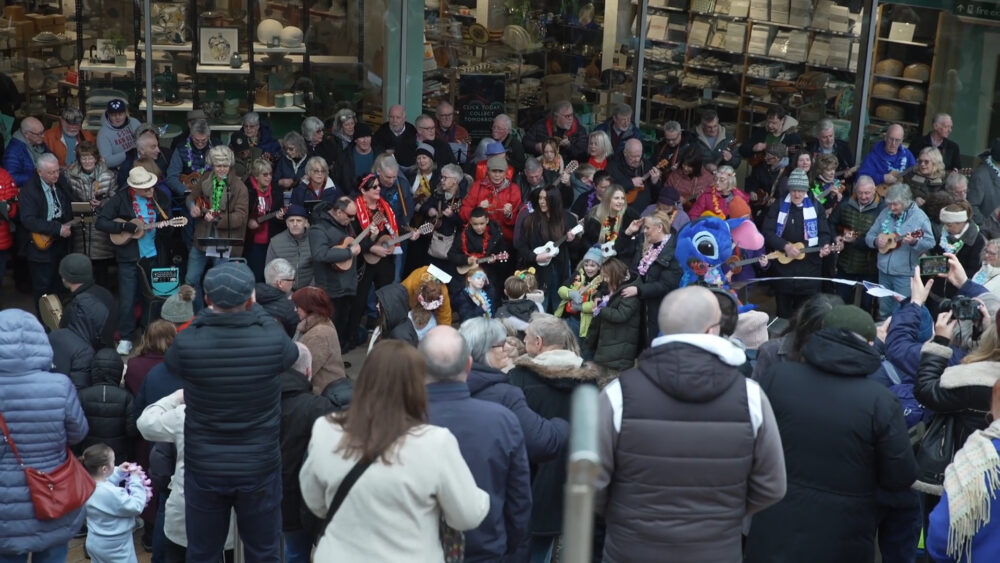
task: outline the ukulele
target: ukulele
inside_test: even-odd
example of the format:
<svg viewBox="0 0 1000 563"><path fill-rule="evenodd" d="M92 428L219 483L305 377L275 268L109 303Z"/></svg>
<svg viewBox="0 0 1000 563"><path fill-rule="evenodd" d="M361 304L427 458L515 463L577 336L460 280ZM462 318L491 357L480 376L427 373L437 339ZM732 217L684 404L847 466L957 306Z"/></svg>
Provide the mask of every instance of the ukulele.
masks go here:
<svg viewBox="0 0 1000 563"><path fill-rule="evenodd" d="M388 234L383 235L376 240L375 244L389 250L397 244L410 239L418 232L422 235L429 234L433 229L433 223L425 223L415 230L397 237L393 237ZM371 265L377 264L382 258L378 256L370 253L363 253L364 261Z"/></svg>
<svg viewBox="0 0 1000 563"><path fill-rule="evenodd" d="M288 207L281 207L281 208L267 213L258 217L250 218L254 220L260 225L269 220L275 218L278 214L282 212L287 211Z"/></svg>
<svg viewBox="0 0 1000 563"><path fill-rule="evenodd" d="M617 251L614 249L615 241L607 241L599 246L603 257L606 259L613 257L617 255Z"/></svg>
<svg viewBox="0 0 1000 563"><path fill-rule="evenodd" d="M508 252L504 251L499 253L476 259L475 264L468 264L457 266L456 270L459 275L465 275L474 267L480 264L486 263L503 262L507 261L509 258Z"/></svg>
<svg viewBox="0 0 1000 563"><path fill-rule="evenodd" d="M186 174L180 174L179 179L189 192L194 190L201 182L205 173L201 172L193 172Z"/></svg>
<svg viewBox="0 0 1000 563"><path fill-rule="evenodd" d="M332 247L337 248L352 250L366 237L380 229L385 220L384 216L380 212L376 212L371 218L368 226L365 228L355 237L347 236L339 243ZM349 270L354 262L353 253L351 257L343 261L334 263L334 267L341 271L345 271Z"/></svg>
<svg viewBox="0 0 1000 563"><path fill-rule="evenodd" d="M549 241L533 250L536 257L536 261L538 266L543 267L549 265L553 259L559 255L559 248L567 239L570 233L577 235L583 232L584 229L581 221L564 235L555 241ZM537 255L550 254L549 258L543 262L538 260Z"/></svg>
<svg viewBox="0 0 1000 563"><path fill-rule="evenodd" d="M778 250L766 255L768 259L774 259L783 264L788 264L796 260L803 260L807 254L819 252L825 247L821 246L811 247L806 248L803 242L798 242L791 245L799 250L799 254L793 258L789 256L782 251ZM843 248L843 244L838 242L829 244L830 251L834 253L839 253ZM759 260L759 257L753 260Z"/></svg>
<svg viewBox="0 0 1000 563"><path fill-rule="evenodd" d="M916 238L922 238L924 233L923 233L922 229L919 229L906 234L892 233L885 234L887 241L885 247L877 250L881 254L885 254L899 247L902 239L908 236L912 236Z"/></svg>
<svg viewBox="0 0 1000 563"><path fill-rule="evenodd" d="M40 233L31 233L31 238L32 242L37 249L44 251L51 247L57 237L52 235ZM96 216L90 216L86 217L76 217L63 225L76 226L82 223L92 223L96 221Z"/></svg>
<svg viewBox="0 0 1000 563"><path fill-rule="evenodd" d="M630 204L634 203L640 193L645 192L645 182L649 177L653 169L661 169L667 167L669 164L669 160L664 159L659 161L659 162L643 175L641 179L643 183L639 186L625 193L627 203Z"/></svg>
<svg viewBox="0 0 1000 563"><path fill-rule="evenodd" d="M167 227L183 227L187 225L188 221L186 217L180 216L163 221L151 223L145 223L141 218L136 218L129 220L118 218L113 220L118 223L131 223L137 225L139 228L134 234L127 231L109 234L109 237L112 243L119 246L125 245L132 240L137 240L143 238L147 231Z"/></svg>

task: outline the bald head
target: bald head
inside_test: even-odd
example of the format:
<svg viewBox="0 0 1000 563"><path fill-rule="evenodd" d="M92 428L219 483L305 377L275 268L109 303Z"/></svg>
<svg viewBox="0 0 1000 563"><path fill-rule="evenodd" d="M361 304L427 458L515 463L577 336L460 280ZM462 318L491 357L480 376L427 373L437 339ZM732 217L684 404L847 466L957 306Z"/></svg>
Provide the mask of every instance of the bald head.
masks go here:
<svg viewBox="0 0 1000 563"><path fill-rule="evenodd" d="M899 136L902 136L904 134L904 130L902 126L898 124L891 124L887 129L887 135L893 135L898 133Z"/></svg>
<svg viewBox="0 0 1000 563"><path fill-rule="evenodd" d="M425 360L427 371L428 382L465 381L472 362L468 344L458 331L450 326L437 326L429 331L420 343L418 348Z"/></svg>
<svg viewBox="0 0 1000 563"><path fill-rule="evenodd" d="M718 327L721 317L721 311L717 300L710 290L699 286L689 286L669 292L660 305L658 316L658 325L662 335L689 334L703 334L714 326Z"/></svg>
<svg viewBox="0 0 1000 563"><path fill-rule="evenodd" d="M19 130L25 142L32 146L41 145L44 141L43 134L45 130L41 121L34 117L26 117L21 122Z"/></svg>

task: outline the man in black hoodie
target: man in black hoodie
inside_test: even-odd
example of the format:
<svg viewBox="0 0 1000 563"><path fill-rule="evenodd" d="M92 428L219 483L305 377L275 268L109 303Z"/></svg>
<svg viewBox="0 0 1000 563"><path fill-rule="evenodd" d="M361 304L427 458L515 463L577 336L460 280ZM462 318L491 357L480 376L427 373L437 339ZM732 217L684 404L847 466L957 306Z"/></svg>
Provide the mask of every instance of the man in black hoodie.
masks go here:
<svg viewBox="0 0 1000 563"><path fill-rule="evenodd" d="M266 312L254 306L254 275L244 263L227 262L208 270L203 283L207 308L177 337L165 356L166 369L184 378L185 420L185 515L188 544L187 562L214 563L223 549L229 525L229 513L234 508L249 561L278 561L281 529L280 374L292 366L299 355L295 345Z"/></svg>
<svg viewBox="0 0 1000 563"><path fill-rule="evenodd" d="M295 268L286 260L282 258L277 258L270 261L264 269L265 282L256 284L255 289L257 302L273 317L282 325L289 337L293 337L297 326L300 320L295 310L295 306L290 297L296 274Z"/></svg>
<svg viewBox="0 0 1000 563"><path fill-rule="evenodd" d="M73 299L82 294L90 294L108 310L108 318L101 335L100 347L115 347L114 335L118 325L118 304L116 298L105 288L94 283L92 264L89 257L80 253L71 253L61 260L59 266L59 274L65 287L71 292L70 301L66 306L68 308ZM67 319L64 315L60 324L60 328L65 328Z"/></svg>
<svg viewBox="0 0 1000 563"><path fill-rule="evenodd" d="M312 393L311 376L312 355L305 345L296 343L298 358L293 366L280 375L281 389L281 448L282 470L282 526L284 538L286 561L303 561L309 559L319 521L307 510L303 510L298 475L304 461L311 435L312 426L318 418L330 412L343 410L347 405L340 405L336 408L328 399Z"/></svg>
<svg viewBox="0 0 1000 563"><path fill-rule="evenodd" d="M319 204L313 212L313 224L309 231L309 244L313 266L314 283L325 291L330 298L334 308L333 322L337 332L341 348L345 352L349 349L356 331L351 330L349 326L350 310L357 291L357 262L354 258L361 253L360 245L351 245L341 246L346 239L355 236L354 221L357 215L357 206L350 197L345 196L340 198L331 205ZM341 269L338 264L349 261L350 265L345 269Z"/></svg>

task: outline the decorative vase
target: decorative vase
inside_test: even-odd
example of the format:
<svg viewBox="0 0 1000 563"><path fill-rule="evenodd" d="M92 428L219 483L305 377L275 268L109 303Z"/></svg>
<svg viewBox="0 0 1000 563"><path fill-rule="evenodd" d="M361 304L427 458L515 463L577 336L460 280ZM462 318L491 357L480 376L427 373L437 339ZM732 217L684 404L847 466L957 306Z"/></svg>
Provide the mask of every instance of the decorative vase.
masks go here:
<svg viewBox="0 0 1000 563"><path fill-rule="evenodd" d="M120 55L115 55L115 65L121 67L125 67L127 64L127 59L126 55L122 54L118 54Z"/></svg>
<svg viewBox="0 0 1000 563"><path fill-rule="evenodd" d="M231 55L229 63L231 68L237 69L241 68L243 63L241 55L237 52L235 52Z"/></svg>

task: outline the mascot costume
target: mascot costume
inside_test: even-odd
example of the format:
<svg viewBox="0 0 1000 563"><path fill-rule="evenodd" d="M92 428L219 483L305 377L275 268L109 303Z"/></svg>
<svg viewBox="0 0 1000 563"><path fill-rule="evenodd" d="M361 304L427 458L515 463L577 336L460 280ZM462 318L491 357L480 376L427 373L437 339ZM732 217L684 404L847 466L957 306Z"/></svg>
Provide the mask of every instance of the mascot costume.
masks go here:
<svg viewBox="0 0 1000 563"><path fill-rule="evenodd" d="M749 218L737 218L725 220L712 216L705 216L685 225L677 235L676 256L682 266L684 274L681 280L681 287L694 284L725 288L731 291L724 267L728 265L727 269L737 265L757 262L760 257L747 259L736 263L731 262L736 247L746 250L758 250L764 247L764 240L754 224ZM754 305L741 305L740 312L752 310Z"/></svg>

